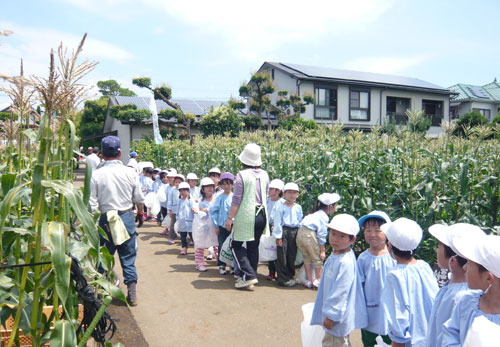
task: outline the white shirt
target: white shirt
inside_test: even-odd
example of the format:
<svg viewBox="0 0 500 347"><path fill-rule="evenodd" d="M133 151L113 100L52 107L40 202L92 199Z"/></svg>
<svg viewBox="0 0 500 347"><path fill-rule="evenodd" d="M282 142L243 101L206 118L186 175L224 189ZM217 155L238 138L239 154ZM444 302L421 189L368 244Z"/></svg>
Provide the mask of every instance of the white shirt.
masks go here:
<svg viewBox="0 0 500 347"><path fill-rule="evenodd" d="M93 171L91 179L91 194L89 202L94 213L98 208L102 213L106 213L111 210L123 211L132 208L134 203L144 203L144 199L138 177L135 171L131 168L125 167L120 160L108 160L98 169Z"/></svg>
<svg viewBox="0 0 500 347"><path fill-rule="evenodd" d="M137 172L138 172L138 164L136 160L136 159L131 157L128 162L127 165L127 167L131 167L132 168Z"/></svg>
<svg viewBox="0 0 500 347"><path fill-rule="evenodd" d="M89 159L92 169L92 171L95 171L100 163L100 158L94 153L92 153L86 157Z"/></svg>

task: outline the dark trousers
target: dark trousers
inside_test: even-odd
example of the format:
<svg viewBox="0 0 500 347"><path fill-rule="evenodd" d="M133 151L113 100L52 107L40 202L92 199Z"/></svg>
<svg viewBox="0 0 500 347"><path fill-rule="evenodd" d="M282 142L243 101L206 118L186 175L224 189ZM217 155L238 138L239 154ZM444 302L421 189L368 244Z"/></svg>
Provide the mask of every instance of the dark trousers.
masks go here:
<svg viewBox="0 0 500 347"><path fill-rule="evenodd" d="M106 246L112 256L117 250L118 253L123 272L124 282L126 284L133 282L137 282L138 279L135 264L136 254L136 237L137 235L133 212L131 210L125 213L119 213L120 218L122 219L129 234L130 238L121 245L115 246L110 232L106 214L105 213L100 216L99 225L106 233L108 240L101 236L100 237L100 244ZM101 265L98 271L103 272L104 270Z"/></svg>
<svg viewBox="0 0 500 347"><path fill-rule="evenodd" d="M255 218L254 235L254 241L246 241L246 248L242 247L244 242L240 241L232 241L232 248L233 254L240 270L243 274L243 280L250 280L257 277L257 269L259 257L259 248L260 238L266 226L266 217L263 208Z"/></svg>
<svg viewBox="0 0 500 347"><path fill-rule="evenodd" d="M161 211L160 212L162 217L162 221L168 214L168 211L166 207L161 207Z"/></svg>
<svg viewBox="0 0 500 347"><path fill-rule="evenodd" d="M219 227L218 241L219 249L218 256L220 259L220 255L222 247L222 246L227 237L230 235L230 231L222 227ZM223 262L218 259L218 266L226 266L226 263Z"/></svg>
<svg viewBox="0 0 500 347"><path fill-rule="evenodd" d="M181 244L183 248L187 248L188 246L187 238L188 232L180 232Z"/></svg>
<svg viewBox="0 0 500 347"><path fill-rule="evenodd" d="M379 336L379 335L363 329L361 329L361 336L363 344L364 347L373 347L377 344L376 341L376 337ZM382 338L385 343L390 345L393 343L392 342L388 335L381 335Z"/></svg>
<svg viewBox="0 0 500 347"><path fill-rule="evenodd" d="M288 281L294 279L295 275L295 261L297 253L297 249L296 238L298 232L298 228L292 228L283 226L282 241L282 247L277 247L277 279L279 284L283 284Z"/></svg>

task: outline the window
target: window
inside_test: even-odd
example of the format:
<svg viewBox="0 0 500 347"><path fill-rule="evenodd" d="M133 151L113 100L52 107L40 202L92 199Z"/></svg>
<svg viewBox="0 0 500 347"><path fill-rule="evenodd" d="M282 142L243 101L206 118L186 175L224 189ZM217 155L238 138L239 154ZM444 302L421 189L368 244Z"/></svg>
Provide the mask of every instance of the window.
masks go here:
<svg viewBox="0 0 500 347"><path fill-rule="evenodd" d="M422 108L424 112L425 115L431 119L431 125L434 126L440 126L443 118L443 101L429 100L422 100Z"/></svg>
<svg viewBox="0 0 500 347"><path fill-rule="evenodd" d="M315 119L336 120L337 118L337 91L336 89L320 87L315 87L315 108L314 117Z"/></svg>
<svg viewBox="0 0 500 347"><path fill-rule="evenodd" d="M350 120L354 120L369 121L370 119L370 91L354 90L350 90Z"/></svg>
<svg viewBox="0 0 500 347"><path fill-rule="evenodd" d="M406 110L410 109L410 98L404 98L392 97L388 96L386 100L386 113L388 122L394 122L397 124L406 124L407 120Z"/></svg>
<svg viewBox="0 0 500 347"><path fill-rule="evenodd" d="M271 77L273 81L275 78L275 70L273 69L271 69Z"/></svg>
<svg viewBox="0 0 500 347"><path fill-rule="evenodd" d="M476 111L482 114L487 120L487 121L491 121L490 120L491 111L488 109L482 109L474 108L473 111Z"/></svg>

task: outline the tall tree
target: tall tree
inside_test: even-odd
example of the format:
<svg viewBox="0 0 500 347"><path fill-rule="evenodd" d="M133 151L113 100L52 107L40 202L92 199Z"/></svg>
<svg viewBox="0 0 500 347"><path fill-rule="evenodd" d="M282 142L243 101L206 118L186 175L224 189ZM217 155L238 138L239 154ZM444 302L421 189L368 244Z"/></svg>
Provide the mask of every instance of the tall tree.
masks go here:
<svg viewBox="0 0 500 347"><path fill-rule="evenodd" d="M79 130L79 135L81 139L81 145L85 148L90 147L100 146L100 138L88 139L88 138L102 133L105 119L106 111L108 104L108 98L102 97L96 100L89 100L85 101L83 110L82 112Z"/></svg>
<svg viewBox="0 0 500 347"><path fill-rule="evenodd" d="M104 96L136 96L136 94L131 90L126 88L122 88L120 84L115 80L110 80L98 81L97 84L98 89L99 87L99 92Z"/></svg>
<svg viewBox="0 0 500 347"><path fill-rule="evenodd" d="M133 84L139 87L148 89L153 92L154 99L164 101L168 105L174 109L172 110L163 110L158 113L159 118L167 119L175 118L177 121L177 127L182 129L184 133L184 137L191 140L191 125L195 122L196 116L189 113L184 113L180 106L171 100L172 92L171 88L164 84L153 88L150 76L149 77L136 78L132 80Z"/></svg>
<svg viewBox="0 0 500 347"><path fill-rule="evenodd" d="M240 86L239 90L240 96L249 99L249 112L255 112L261 119L264 112L266 112L269 131L271 128L271 122L269 108L271 101L269 95L273 93L275 89L272 83L271 78L268 72L264 71L262 72L258 72L252 75L249 82Z"/></svg>

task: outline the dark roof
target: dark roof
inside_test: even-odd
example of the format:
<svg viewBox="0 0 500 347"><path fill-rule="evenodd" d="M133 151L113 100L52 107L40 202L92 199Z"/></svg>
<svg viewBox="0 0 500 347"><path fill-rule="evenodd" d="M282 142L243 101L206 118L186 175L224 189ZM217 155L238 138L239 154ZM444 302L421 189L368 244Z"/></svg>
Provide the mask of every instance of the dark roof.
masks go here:
<svg viewBox="0 0 500 347"><path fill-rule="evenodd" d="M282 70L299 79L321 81L325 81L352 84L371 86L389 86L394 88L403 89L419 90L443 94L452 94L453 92L447 89L437 85L415 78L358 71L337 69L285 63L269 62L265 62L261 69L267 64L271 66Z"/></svg>
<svg viewBox="0 0 500 347"><path fill-rule="evenodd" d="M218 100L183 99L179 98L180 99L171 99L171 101L179 105L184 113L191 113L200 116L206 114L211 107L217 107L224 103L224 101ZM110 102L111 100L112 105L120 105L135 104L138 109L149 109L150 97L126 96L112 96ZM159 111L166 109L174 109L161 100L155 100L158 113Z"/></svg>

